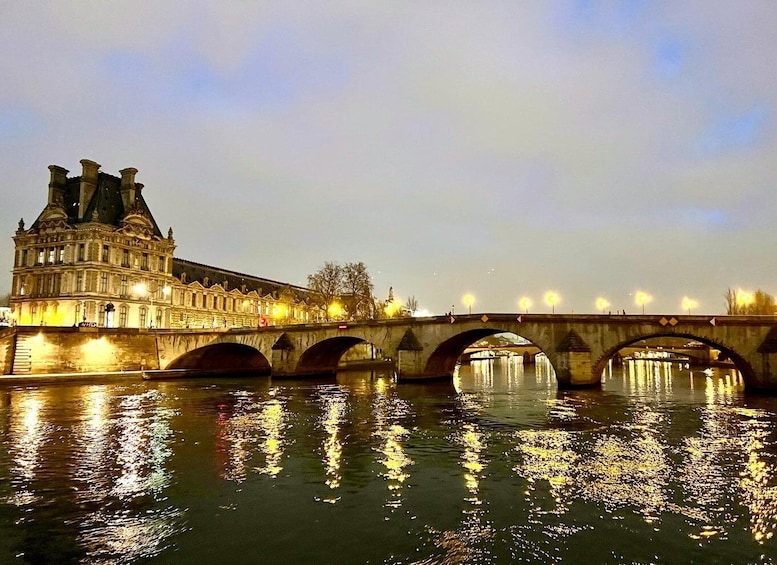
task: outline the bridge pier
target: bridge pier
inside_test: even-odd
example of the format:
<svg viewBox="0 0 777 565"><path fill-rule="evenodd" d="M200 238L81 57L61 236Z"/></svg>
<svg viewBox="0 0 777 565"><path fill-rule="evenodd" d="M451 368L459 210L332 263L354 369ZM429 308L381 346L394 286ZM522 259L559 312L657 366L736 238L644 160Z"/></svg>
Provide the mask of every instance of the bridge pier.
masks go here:
<svg viewBox="0 0 777 565"><path fill-rule="evenodd" d="M601 375L596 375L594 371L594 361L590 352L561 352L554 355L548 355L549 359L555 371L559 389L560 388L568 389L573 388L578 388L595 387L601 385Z"/></svg>
<svg viewBox="0 0 777 565"><path fill-rule="evenodd" d="M572 328L554 348L548 347L545 352L555 371L559 388L578 388L599 386L601 382L601 371L596 372L591 346Z"/></svg>
<svg viewBox="0 0 777 565"><path fill-rule="evenodd" d="M430 373L426 371L427 357L422 350L398 350L395 356L394 356L398 382L416 382L432 380L452 379L452 370L447 374L443 371L438 371L439 374Z"/></svg>

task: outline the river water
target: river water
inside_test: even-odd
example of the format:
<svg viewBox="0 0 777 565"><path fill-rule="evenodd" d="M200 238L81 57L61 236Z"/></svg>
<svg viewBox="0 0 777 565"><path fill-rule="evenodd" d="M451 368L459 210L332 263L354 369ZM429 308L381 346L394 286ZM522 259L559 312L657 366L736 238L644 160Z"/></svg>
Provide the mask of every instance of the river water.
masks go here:
<svg viewBox="0 0 777 565"><path fill-rule="evenodd" d="M777 433L777 398L747 394L736 372L722 369L710 375L667 363L633 362L607 370L601 390L559 392L547 364L524 366L518 358L496 358L461 367L452 384L398 385L389 377L367 373L343 373L335 380L222 379L214 384L200 380L146 382L130 380L20 386L0 385L0 563L320 563L727 563L770 562L777 558Z"/></svg>

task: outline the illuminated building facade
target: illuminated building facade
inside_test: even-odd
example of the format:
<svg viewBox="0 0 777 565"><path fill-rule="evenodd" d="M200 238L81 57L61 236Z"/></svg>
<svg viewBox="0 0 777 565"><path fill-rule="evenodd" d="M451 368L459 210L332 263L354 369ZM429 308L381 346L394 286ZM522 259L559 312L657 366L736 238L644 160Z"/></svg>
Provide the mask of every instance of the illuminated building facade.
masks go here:
<svg viewBox="0 0 777 565"><path fill-rule="evenodd" d="M81 324L109 327L201 328L247 326L282 323L303 323L311 320L308 289L174 258L175 243L172 228L162 234L144 198L142 184L135 182L136 168L122 169L119 178L100 171L100 164L83 159L81 176L69 177L67 169L51 164L47 205L27 230L22 219L14 236L15 250L11 297L11 319L14 324L65 326Z"/></svg>

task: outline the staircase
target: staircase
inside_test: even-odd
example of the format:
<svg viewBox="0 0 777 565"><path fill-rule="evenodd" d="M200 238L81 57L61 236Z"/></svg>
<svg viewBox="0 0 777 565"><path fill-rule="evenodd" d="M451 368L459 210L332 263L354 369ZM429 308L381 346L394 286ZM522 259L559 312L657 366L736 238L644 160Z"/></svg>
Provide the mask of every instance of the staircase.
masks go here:
<svg viewBox="0 0 777 565"><path fill-rule="evenodd" d="M31 350L27 340L30 338L19 336L17 336L15 351L12 370L12 374L16 375L23 374L29 374L31 371L32 360L31 362Z"/></svg>

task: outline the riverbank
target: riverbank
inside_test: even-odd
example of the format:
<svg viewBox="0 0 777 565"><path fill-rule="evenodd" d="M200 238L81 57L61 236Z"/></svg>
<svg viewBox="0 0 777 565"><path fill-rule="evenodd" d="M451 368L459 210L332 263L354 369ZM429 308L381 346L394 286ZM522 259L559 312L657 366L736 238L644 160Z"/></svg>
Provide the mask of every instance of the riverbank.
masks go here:
<svg viewBox="0 0 777 565"><path fill-rule="evenodd" d="M4 384L13 385L42 384L60 383L64 382L71 383L76 383L93 381L136 380L142 380L143 371L121 371L117 372L58 373L38 374L12 375L4 375L0 376L0 387Z"/></svg>

